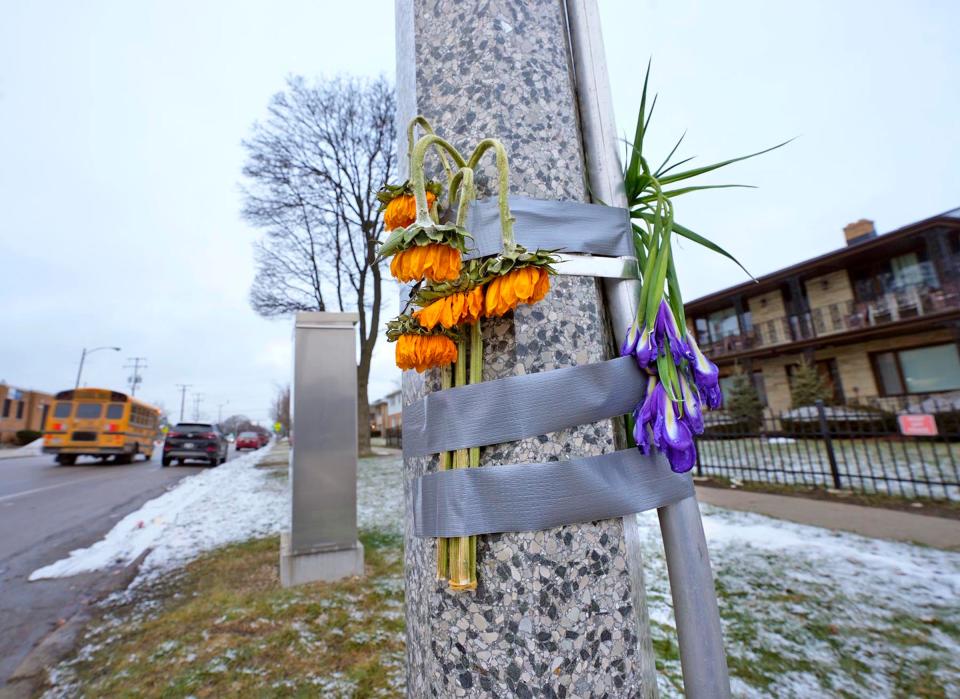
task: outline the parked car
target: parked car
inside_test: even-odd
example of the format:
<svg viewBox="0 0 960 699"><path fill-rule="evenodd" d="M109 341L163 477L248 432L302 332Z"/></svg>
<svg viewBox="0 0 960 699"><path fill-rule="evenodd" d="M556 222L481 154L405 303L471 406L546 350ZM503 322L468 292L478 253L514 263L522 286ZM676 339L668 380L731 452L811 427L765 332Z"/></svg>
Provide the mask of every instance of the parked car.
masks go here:
<svg viewBox="0 0 960 699"><path fill-rule="evenodd" d="M251 431L246 431L238 434L235 444L237 451L240 451L246 449L259 449L262 445L258 433Z"/></svg>
<svg viewBox="0 0 960 699"><path fill-rule="evenodd" d="M266 446L270 441L270 437L269 433L263 432L258 433L261 447Z"/></svg>
<svg viewBox="0 0 960 699"><path fill-rule="evenodd" d="M179 423L167 433L163 447L162 466L169 466L175 461L183 463L189 459L206 461L214 467L226 461L229 447L228 442L217 426L209 423Z"/></svg>

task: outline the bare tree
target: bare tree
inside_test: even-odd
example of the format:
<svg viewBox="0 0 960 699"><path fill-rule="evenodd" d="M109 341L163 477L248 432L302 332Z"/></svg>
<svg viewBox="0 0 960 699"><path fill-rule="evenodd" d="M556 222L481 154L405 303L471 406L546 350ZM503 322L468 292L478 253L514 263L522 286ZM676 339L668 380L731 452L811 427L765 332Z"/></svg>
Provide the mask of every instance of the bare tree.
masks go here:
<svg viewBox="0 0 960 699"><path fill-rule="evenodd" d="M391 180L395 170L394 136L395 100L392 88L383 78L373 81L345 78L308 84L302 77L289 78L286 88L271 99L268 119L254 126L251 138L243 143L249 156L242 173L247 177L243 214L248 221L264 230L264 236L255 246L257 273L251 289L251 305L263 316L283 315L298 311L355 310L359 313L360 357L357 371L359 443L361 453L369 453L368 384L372 354L378 335L382 299L381 268L376 258L376 244L383 226L376 194L382 184Z"/></svg>
<svg viewBox="0 0 960 699"><path fill-rule="evenodd" d="M277 386L277 392L271 410L271 417L276 425L278 422L281 426L281 433L285 435L290 433L291 416L290 411L290 403L291 393L290 384L281 386Z"/></svg>
<svg viewBox="0 0 960 699"><path fill-rule="evenodd" d="M220 426L222 431L227 434L238 434L244 431L255 431L256 426L247 416L239 414L235 414L224 419Z"/></svg>

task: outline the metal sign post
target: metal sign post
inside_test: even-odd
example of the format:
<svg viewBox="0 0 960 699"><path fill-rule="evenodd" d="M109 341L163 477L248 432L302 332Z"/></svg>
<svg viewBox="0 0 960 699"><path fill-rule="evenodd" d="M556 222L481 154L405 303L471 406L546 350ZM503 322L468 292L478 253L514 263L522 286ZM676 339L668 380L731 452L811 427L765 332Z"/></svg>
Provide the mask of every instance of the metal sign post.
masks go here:
<svg viewBox="0 0 960 699"><path fill-rule="evenodd" d="M357 428L356 344L355 326L359 319L356 313L304 312L296 315L294 346L294 373L292 403L293 430L290 475L292 508L290 532L281 534L281 583L286 586L319 580L333 580L363 573L363 549L357 538L356 510Z"/></svg>
<svg viewBox="0 0 960 699"><path fill-rule="evenodd" d="M686 697L722 698L730 696L729 677L713 580L701 518L695 495L677 503L660 508L659 515L673 599ZM626 206L619 152L621 148L614 121L608 73L604 53L597 0L566 0L577 91L587 167L593 196L615 206ZM636 314L640 282L633 280L605 280L605 291L607 306L618 345L624 340L623 335ZM626 530L630 531L629 519L635 527L635 518L624 518Z"/></svg>

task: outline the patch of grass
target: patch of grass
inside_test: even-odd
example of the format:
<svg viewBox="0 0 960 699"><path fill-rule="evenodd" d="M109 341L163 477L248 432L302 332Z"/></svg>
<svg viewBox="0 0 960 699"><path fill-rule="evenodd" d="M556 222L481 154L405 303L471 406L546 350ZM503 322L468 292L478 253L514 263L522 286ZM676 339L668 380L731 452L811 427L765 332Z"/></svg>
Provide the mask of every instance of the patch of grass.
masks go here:
<svg viewBox="0 0 960 699"><path fill-rule="evenodd" d="M272 696L283 697L387 697L403 695L404 631L401 540L397 535L379 531L363 531L360 537L365 547L366 577L283 589L278 577L279 538L271 537L229 546L204 556L186 566L181 573L150 585L139 593L136 602L105 608L102 622L91 627L82 645L87 647L67 665L66 679L78 697L167 697Z"/></svg>
<svg viewBox="0 0 960 699"><path fill-rule="evenodd" d="M942 517L952 519L960 519L960 501L946 500L938 500L922 497L907 497L849 491L837 491L821 486L798 485L738 479L735 489L756 492L833 501ZM711 474L695 480L698 486L725 488L733 488L731 478Z"/></svg>

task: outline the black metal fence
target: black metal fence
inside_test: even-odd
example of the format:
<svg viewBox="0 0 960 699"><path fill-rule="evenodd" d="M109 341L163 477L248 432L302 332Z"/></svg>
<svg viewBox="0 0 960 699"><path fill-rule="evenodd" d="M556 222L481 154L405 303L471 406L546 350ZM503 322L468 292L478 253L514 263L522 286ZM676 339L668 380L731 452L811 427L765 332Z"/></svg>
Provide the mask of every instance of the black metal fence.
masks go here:
<svg viewBox="0 0 960 699"><path fill-rule="evenodd" d="M813 486L914 498L920 497L944 500L960 500L960 414L952 404L940 404L941 410L930 410L935 404L912 403L888 401L885 405L808 406L754 420L738 418L724 412L709 414L705 432L698 440L697 475L718 476L734 480ZM901 433L897 417L902 414L928 414L932 418L921 418L925 427L935 426L936 436L908 436Z"/></svg>
<svg viewBox="0 0 960 699"><path fill-rule="evenodd" d="M387 428L383 430L383 436L385 440L385 445L390 448L402 449L402 429L399 427L394 427L392 428Z"/></svg>

